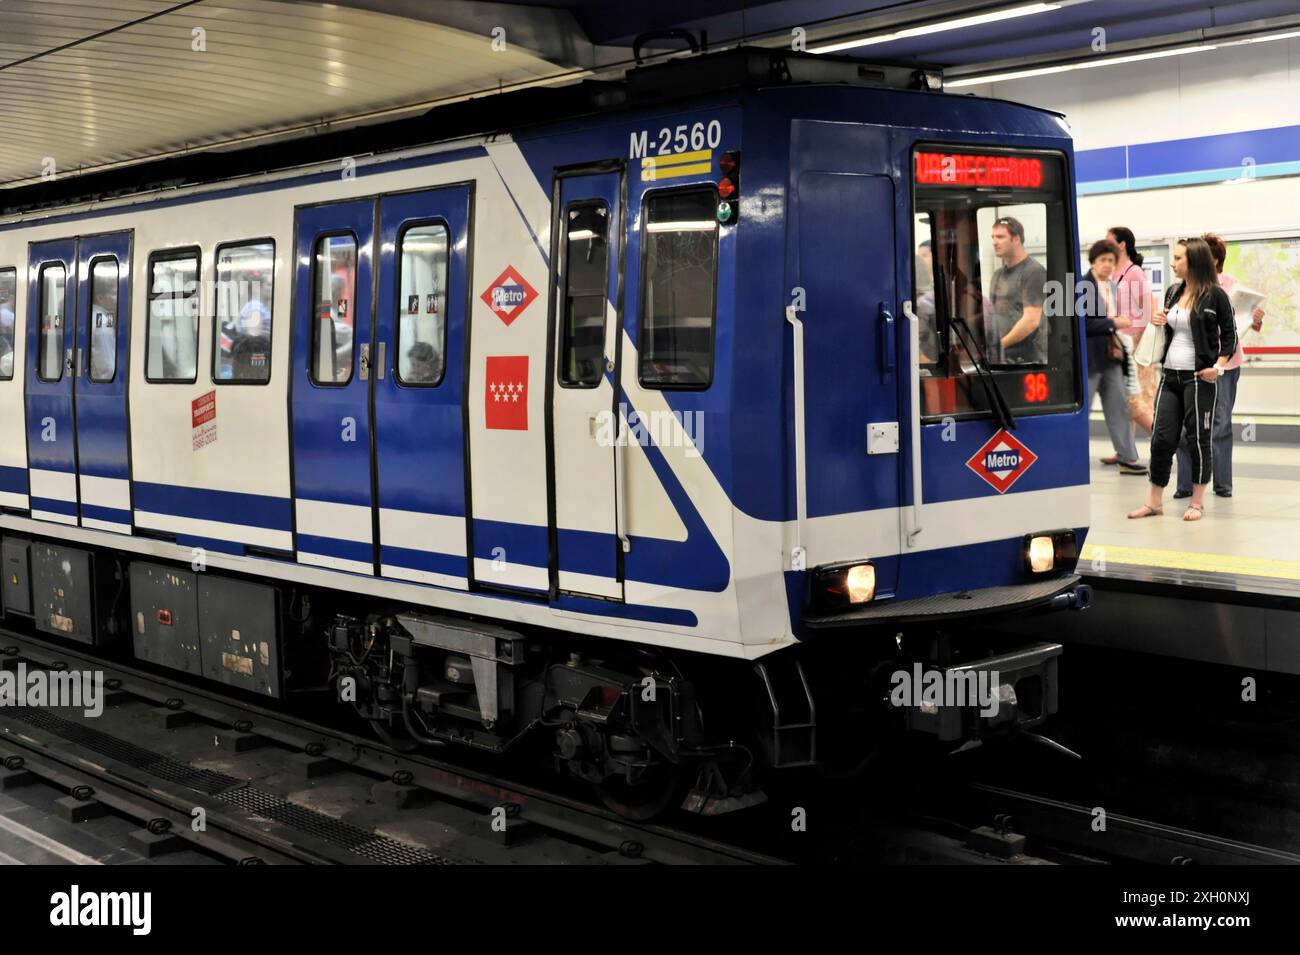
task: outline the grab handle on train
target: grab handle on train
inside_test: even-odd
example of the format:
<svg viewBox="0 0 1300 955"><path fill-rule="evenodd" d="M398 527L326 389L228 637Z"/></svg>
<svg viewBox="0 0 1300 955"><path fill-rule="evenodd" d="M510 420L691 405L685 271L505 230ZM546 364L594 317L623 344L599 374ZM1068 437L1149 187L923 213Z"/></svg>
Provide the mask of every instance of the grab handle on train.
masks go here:
<svg viewBox="0 0 1300 955"><path fill-rule="evenodd" d="M885 303L881 303L879 308L880 314L880 347L882 380L888 381L892 375L895 369L896 338L895 334L896 322L894 316Z"/></svg>

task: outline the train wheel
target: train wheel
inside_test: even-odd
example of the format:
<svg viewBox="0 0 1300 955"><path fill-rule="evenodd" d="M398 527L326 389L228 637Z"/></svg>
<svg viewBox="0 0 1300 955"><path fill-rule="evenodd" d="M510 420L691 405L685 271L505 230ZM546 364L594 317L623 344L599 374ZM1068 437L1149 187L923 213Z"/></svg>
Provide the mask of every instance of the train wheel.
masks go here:
<svg viewBox="0 0 1300 955"><path fill-rule="evenodd" d="M594 786L598 798L608 809L625 818L637 821L647 820L680 805L692 780L688 769L681 765L662 763L647 771L643 780L635 784L630 784L622 777L610 777Z"/></svg>

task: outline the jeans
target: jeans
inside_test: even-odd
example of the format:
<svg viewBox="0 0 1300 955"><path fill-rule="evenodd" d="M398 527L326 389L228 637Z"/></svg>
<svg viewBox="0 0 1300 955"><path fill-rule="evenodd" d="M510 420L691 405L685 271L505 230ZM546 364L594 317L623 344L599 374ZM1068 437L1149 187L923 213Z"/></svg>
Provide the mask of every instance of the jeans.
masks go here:
<svg viewBox="0 0 1300 955"><path fill-rule="evenodd" d="M1180 371L1166 368L1156 395L1154 425L1150 449L1150 482L1162 488L1168 485L1175 455L1181 441L1187 436L1192 459L1192 481L1197 484L1207 484L1211 478L1213 454L1211 433L1219 382L1207 382L1190 371Z"/></svg>
<svg viewBox="0 0 1300 955"><path fill-rule="evenodd" d="M1241 368L1235 368L1225 372L1218 382L1218 396L1215 408L1212 430L1213 483L1215 492L1232 492L1232 450L1233 444L1232 413L1235 403ZM1184 437L1177 454L1177 487L1179 491L1190 492L1193 482L1192 455Z"/></svg>
<svg viewBox="0 0 1300 955"><path fill-rule="evenodd" d="M1131 423L1124 378L1124 365L1111 362L1098 371L1090 371L1088 378L1088 407L1091 408L1093 397L1100 390L1102 410L1113 447L1119 460L1126 463L1135 463L1138 459L1138 453Z"/></svg>

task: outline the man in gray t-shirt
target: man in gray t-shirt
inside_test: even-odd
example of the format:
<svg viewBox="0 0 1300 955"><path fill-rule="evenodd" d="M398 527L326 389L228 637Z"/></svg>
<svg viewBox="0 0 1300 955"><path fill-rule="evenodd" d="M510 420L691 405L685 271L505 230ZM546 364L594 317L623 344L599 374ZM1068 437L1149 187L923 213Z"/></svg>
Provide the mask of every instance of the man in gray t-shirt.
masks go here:
<svg viewBox="0 0 1300 955"><path fill-rule="evenodd" d="M1019 221L1009 216L997 219L991 232L994 251L1004 264L993 275L990 288L993 310L993 324L1003 362L1046 364L1048 357L1048 328L1042 317L1047 274L1044 268L1024 250L1024 227Z"/></svg>

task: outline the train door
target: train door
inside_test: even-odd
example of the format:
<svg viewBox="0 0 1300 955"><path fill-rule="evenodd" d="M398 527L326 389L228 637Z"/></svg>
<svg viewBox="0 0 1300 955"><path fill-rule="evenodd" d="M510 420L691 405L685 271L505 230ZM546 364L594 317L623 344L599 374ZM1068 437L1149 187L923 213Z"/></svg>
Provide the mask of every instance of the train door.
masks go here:
<svg viewBox="0 0 1300 955"><path fill-rule="evenodd" d="M296 219L291 429L297 561L301 563L370 575L376 572L370 405L375 201L368 199L299 208Z"/></svg>
<svg viewBox="0 0 1300 955"><path fill-rule="evenodd" d="M76 239L69 239L35 243L30 246L28 281L27 355L35 358L25 377L28 458L31 517L71 525L78 525L77 440L74 397L76 336L74 326L78 288Z"/></svg>
<svg viewBox="0 0 1300 955"><path fill-rule="evenodd" d="M552 547L558 590L622 600L622 540L626 528L619 518L619 484L621 400L617 364L621 305L620 264L622 249L622 171L584 174L567 174L559 178L554 227L555 251L552 285L554 377L551 383L551 429L554 500Z"/></svg>
<svg viewBox="0 0 1300 955"><path fill-rule="evenodd" d="M468 586L463 391L468 292L468 237L472 190L466 184L426 191L385 196L379 206L379 245L381 252L375 322L376 353L373 366L374 434L380 573L386 577L464 588Z"/></svg>
<svg viewBox="0 0 1300 955"><path fill-rule="evenodd" d="M891 177L850 171L824 172L814 167L796 176L798 286L803 288L805 423L808 457L817 463L806 470L808 518L834 514L864 514L863 556L871 557L876 568L876 593L882 596L897 593L901 533L899 519L902 479L900 445L904 416L900 401L898 310L895 268L895 189ZM803 155L818 156L851 157L869 166L874 151L849 142L817 142Z"/></svg>
<svg viewBox="0 0 1300 955"><path fill-rule="evenodd" d="M127 393L128 322L123 320L130 312L131 234L117 234L81 238L78 243L75 318L74 394L81 523L86 527L129 534L132 529Z"/></svg>

